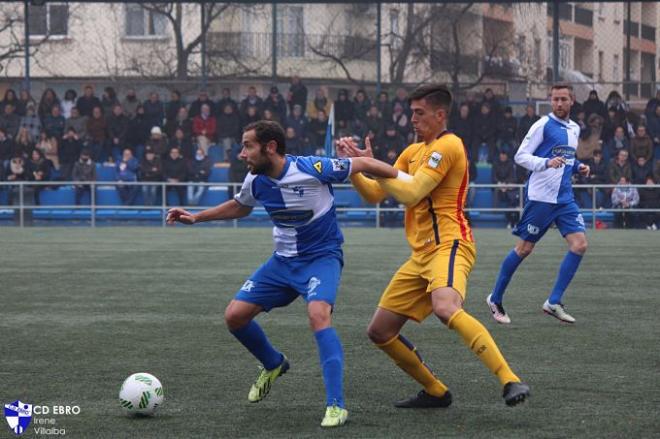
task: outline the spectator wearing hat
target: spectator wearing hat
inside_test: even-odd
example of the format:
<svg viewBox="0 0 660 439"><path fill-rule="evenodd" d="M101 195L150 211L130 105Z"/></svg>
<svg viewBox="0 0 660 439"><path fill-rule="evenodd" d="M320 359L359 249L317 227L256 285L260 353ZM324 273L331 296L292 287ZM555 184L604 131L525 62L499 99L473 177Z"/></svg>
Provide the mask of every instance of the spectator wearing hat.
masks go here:
<svg viewBox="0 0 660 439"><path fill-rule="evenodd" d="M600 115L603 119L607 119L607 109L604 102L600 100L598 94L596 90L591 90L589 94L588 99L584 102L582 106L585 113L585 117L588 121L588 119L591 114L595 114Z"/></svg>
<svg viewBox="0 0 660 439"><path fill-rule="evenodd" d="M161 128L157 126L153 126L150 131L150 137L147 141L145 146L151 147L158 158L163 158L167 155L168 151L168 145L167 141L162 132Z"/></svg>
<svg viewBox="0 0 660 439"><path fill-rule="evenodd" d="M277 118L281 122L286 121L287 111L287 107L283 97L279 92L278 87L275 86L271 87L269 96L265 99L264 104L264 110L270 110Z"/></svg>
<svg viewBox="0 0 660 439"><path fill-rule="evenodd" d="M144 156L140 162L138 175L139 181L146 182L158 182L163 181L163 172L161 159L155 152L151 146L145 146ZM151 184L149 185L142 185L141 189L143 194L144 204L150 206L155 205L159 188L159 186Z"/></svg>
<svg viewBox="0 0 660 439"><path fill-rule="evenodd" d="M217 128L216 118L211 113L211 107L207 104L202 104L200 114L193 119L193 134L195 137L199 146L203 148L206 154L208 154L208 150L211 144L215 141Z"/></svg>
<svg viewBox="0 0 660 439"><path fill-rule="evenodd" d="M248 89L248 93L246 97L241 102L240 109L240 113L241 117L248 115L248 109L254 106L258 121L262 116L264 106L264 102L262 98L258 95L255 87L251 85Z"/></svg>

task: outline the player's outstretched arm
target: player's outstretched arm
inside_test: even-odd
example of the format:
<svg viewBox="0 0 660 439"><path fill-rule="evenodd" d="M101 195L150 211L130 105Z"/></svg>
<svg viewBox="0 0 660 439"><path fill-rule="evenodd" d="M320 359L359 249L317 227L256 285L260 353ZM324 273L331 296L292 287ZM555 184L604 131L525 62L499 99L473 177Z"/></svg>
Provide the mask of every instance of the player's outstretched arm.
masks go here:
<svg viewBox="0 0 660 439"><path fill-rule="evenodd" d="M362 198L368 203L377 204L386 198L387 194L376 181L365 176L360 171L356 171L355 162L352 163L352 173L350 178L353 185ZM360 150L355 142L351 137L342 138L337 141L337 152L340 157L350 157L354 160L357 158L373 158L373 155L370 142L366 138L364 150Z"/></svg>
<svg viewBox="0 0 660 439"><path fill-rule="evenodd" d="M229 200L217 206L204 210L195 214L180 208L173 208L168 211L166 219L167 224L173 224L177 222L190 225L201 222L216 220L226 220L242 218L250 214L253 208L250 206L245 206L234 200Z"/></svg>
<svg viewBox="0 0 660 439"><path fill-rule="evenodd" d="M409 207L415 206L423 199L440 183L441 177L424 170L421 170L415 173L414 177L406 173L399 171L397 178L378 179L378 182L382 188L390 194L401 203Z"/></svg>

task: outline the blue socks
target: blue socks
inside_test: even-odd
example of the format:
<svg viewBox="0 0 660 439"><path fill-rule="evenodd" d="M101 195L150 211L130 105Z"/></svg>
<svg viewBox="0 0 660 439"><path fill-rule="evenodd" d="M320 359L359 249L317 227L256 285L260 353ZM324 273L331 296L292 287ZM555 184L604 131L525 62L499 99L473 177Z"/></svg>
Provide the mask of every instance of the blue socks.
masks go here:
<svg viewBox="0 0 660 439"><path fill-rule="evenodd" d="M318 345L320 361L327 395L327 406L337 405L339 407L344 408L343 390L343 353L341 344L338 336L334 328L329 327L314 333Z"/></svg>
<svg viewBox="0 0 660 439"><path fill-rule="evenodd" d="M266 370L270 370L274 369L280 365L284 358L282 354L273 348L260 326L252 319L247 325L234 331L230 331L263 365Z"/></svg>
<svg viewBox="0 0 660 439"><path fill-rule="evenodd" d="M518 256L515 250L511 250L502 263L500 271L494 288L491 297L491 301L498 304L502 303L504 293L514 273L522 261L523 259Z"/></svg>
<svg viewBox="0 0 660 439"><path fill-rule="evenodd" d="M561 299L565 291L575 274L579 266L582 259L582 256L569 251L566 255L561 264L555 285L548 300L550 304L557 304L561 302Z"/></svg>

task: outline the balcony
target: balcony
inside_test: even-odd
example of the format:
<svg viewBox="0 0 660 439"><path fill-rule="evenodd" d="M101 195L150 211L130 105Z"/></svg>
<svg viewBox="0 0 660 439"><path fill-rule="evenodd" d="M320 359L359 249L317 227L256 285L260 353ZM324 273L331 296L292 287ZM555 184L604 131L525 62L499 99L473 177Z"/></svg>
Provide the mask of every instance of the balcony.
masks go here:
<svg viewBox="0 0 660 439"><path fill-rule="evenodd" d="M348 35L331 35L292 33L279 33L277 37L277 51L278 57L287 58L320 58L314 51L334 56L345 61L359 60L375 62L377 55L375 41L360 36ZM209 53L216 56L237 55L265 59L271 57L272 47L272 33L234 32L209 32L208 37Z"/></svg>

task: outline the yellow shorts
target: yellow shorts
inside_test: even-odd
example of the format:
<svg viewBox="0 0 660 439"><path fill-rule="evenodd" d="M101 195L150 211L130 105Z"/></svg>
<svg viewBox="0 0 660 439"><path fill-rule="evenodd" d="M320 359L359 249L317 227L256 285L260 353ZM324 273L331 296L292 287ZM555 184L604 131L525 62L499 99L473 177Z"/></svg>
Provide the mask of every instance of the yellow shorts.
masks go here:
<svg viewBox="0 0 660 439"><path fill-rule="evenodd" d="M443 242L436 250L423 254L414 254L396 272L382 296L378 306L385 309L408 317L416 321L421 322L432 313L432 305L431 292L437 288L446 287L451 287L455 290L465 299L467 288L467 280L476 259L476 244L461 240Z"/></svg>

